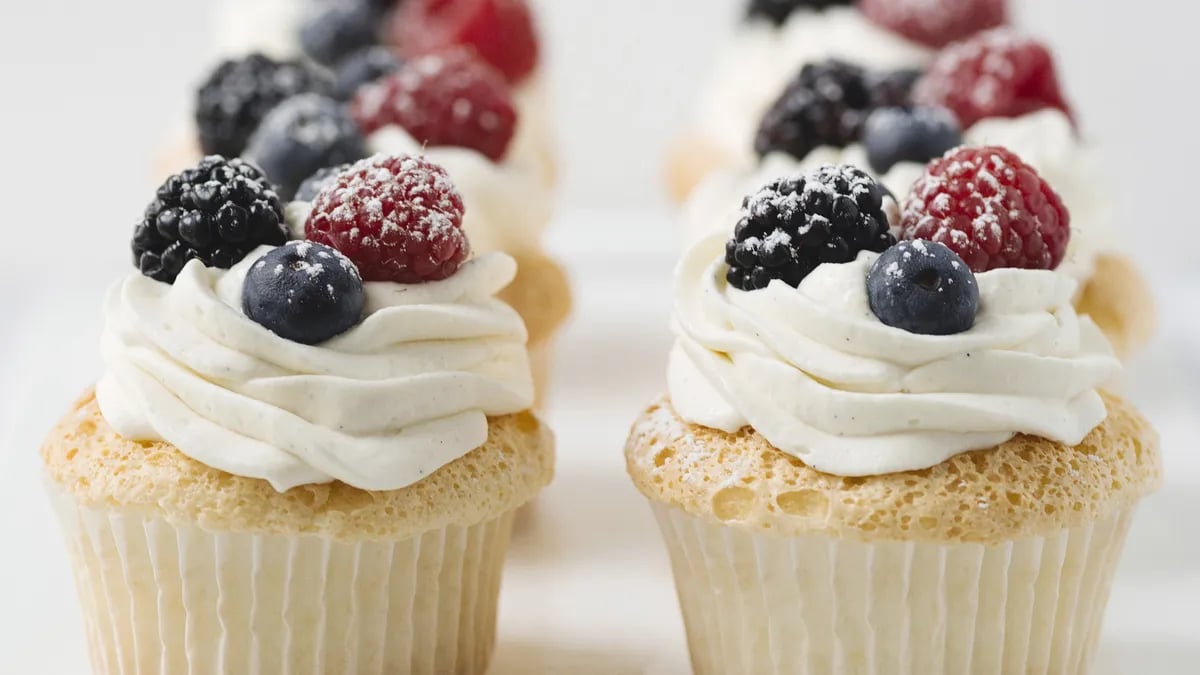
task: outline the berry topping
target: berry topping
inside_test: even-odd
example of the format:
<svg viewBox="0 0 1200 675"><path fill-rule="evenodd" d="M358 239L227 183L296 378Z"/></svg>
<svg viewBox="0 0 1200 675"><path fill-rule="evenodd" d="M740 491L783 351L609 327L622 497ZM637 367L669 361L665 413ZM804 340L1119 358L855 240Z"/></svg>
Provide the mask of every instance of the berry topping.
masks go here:
<svg viewBox="0 0 1200 675"><path fill-rule="evenodd" d="M371 281L389 281L408 284L442 280L454 274L469 255L469 244L462 227L464 208L462 198L444 169L422 158L381 155L361 161L341 174L318 195L306 225L306 235L311 240L329 245L341 251L357 265L364 279Z"/></svg>
<svg viewBox="0 0 1200 675"><path fill-rule="evenodd" d="M326 66L334 66L351 53L379 42L380 21L383 15L371 0L324 0L315 4L300 27L299 41L304 52L313 60Z"/></svg>
<svg viewBox="0 0 1200 675"><path fill-rule="evenodd" d="M345 101L351 100L361 87L384 77L398 70L404 61L385 46L373 46L356 52L345 58L337 67L333 89L335 98Z"/></svg>
<svg viewBox="0 0 1200 675"><path fill-rule="evenodd" d="M819 146L845 147L860 139L863 124L872 110L878 107L907 105L908 101L908 83L912 81L912 71L900 71L894 74L872 74L855 65L836 60L806 65L764 116L755 139L755 148L760 157L781 150L801 160Z"/></svg>
<svg viewBox="0 0 1200 675"><path fill-rule="evenodd" d="M933 47L940 47L969 37L981 31L1007 24L1007 0L860 0L859 8L871 21L911 40Z"/></svg>
<svg viewBox="0 0 1200 675"><path fill-rule="evenodd" d="M802 280L822 263L844 263L854 260L861 251L882 252L895 243L883 210L885 191L866 173L854 167L825 165L810 174L777 179L746 199L733 237L726 246L727 279L731 285L746 291L765 288L773 280L777 279L797 288Z"/></svg>
<svg viewBox="0 0 1200 675"><path fill-rule="evenodd" d="M314 94L305 94L288 99L269 113L251 139L244 156L259 166L275 186L284 200L291 200L301 182L322 168L356 161L368 155L365 139L349 113L343 105L331 99Z"/></svg>
<svg viewBox="0 0 1200 675"><path fill-rule="evenodd" d="M835 6L848 6L854 4L855 0L750 0L747 10L747 18L753 19L758 18L766 19L777 25L781 25L786 22L793 12L803 8L822 10Z"/></svg>
<svg viewBox="0 0 1200 675"><path fill-rule="evenodd" d="M485 61L495 67L510 82L520 82L535 69L539 56L539 45L531 9L525 0L406 0L397 12L392 23L391 40L406 56L418 56L456 46L471 46Z"/></svg>
<svg viewBox="0 0 1200 675"><path fill-rule="evenodd" d="M943 244L953 250L977 273L1004 267L1035 269L1055 269L1063 259L1070 236L1070 216L1060 197L1031 167L1010 151L999 147L962 147L929 164L923 177L917 181L903 208L900 229L902 239L923 239Z"/></svg>
<svg viewBox="0 0 1200 675"><path fill-rule="evenodd" d="M955 116L945 109L937 107L917 107L913 108L881 108L872 113L864 126L863 141L871 167L878 174L886 173L895 165L902 162L925 163L962 144L962 135Z"/></svg>
<svg viewBox="0 0 1200 675"><path fill-rule="evenodd" d="M915 86L913 96L917 103L946 107L956 114L963 128L968 128L981 119L992 117L1015 117L1046 108L1054 108L1070 115L1070 110L1061 91L1052 55L1046 46L1035 40L1018 36L1012 30L1002 28L980 34L965 42L953 45L940 53L925 76Z"/></svg>
<svg viewBox="0 0 1200 675"><path fill-rule="evenodd" d="M243 288L243 310L247 317L284 339L308 345L319 344L347 331L359 322L365 305L364 286L358 270L350 260L333 248L307 241L292 241L263 255L248 269Z"/></svg>
<svg viewBox="0 0 1200 675"><path fill-rule="evenodd" d="M247 141L268 113L281 102L297 94L310 92L325 93L329 85L323 77L298 61L279 62L261 54L252 54L239 59L225 61L214 70L198 91L195 113L201 147L205 153L232 156L240 155L244 151Z"/></svg>
<svg viewBox="0 0 1200 675"><path fill-rule="evenodd" d="M401 126L418 142L432 146L450 146L474 149L494 160L500 160L506 152L515 132L516 117L511 90L499 73L465 49L455 49L444 53L419 57L409 61L397 72L362 88L351 103L352 113L366 134L391 125Z"/></svg>
<svg viewBox="0 0 1200 675"><path fill-rule="evenodd" d="M866 280L870 308L883 324L913 333L927 335L951 335L965 332L973 326L979 309L979 289L974 275L963 260L953 251L939 243L916 240L900 242L883 253L872 266Z"/></svg>
<svg viewBox="0 0 1200 675"><path fill-rule="evenodd" d="M189 260L198 259L210 267L229 268L244 258L249 252L262 245L282 245L288 238L281 202L265 177L256 167L239 159L228 160L219 156L205 157L196 167L170 177L158 189L156 198L147 208L142 221L137 224L132 241L135 264L145 276L171 284Z"/></svg>
<svg viewBox="0 0 1200 675"><path fill-rule="evenodd" d="M295 195L294 200L300 202L313 202L317 196L321 192L334 182L338 175L351 168L352 163L347 163L336 166L322 168L302 182Z"/></svg>

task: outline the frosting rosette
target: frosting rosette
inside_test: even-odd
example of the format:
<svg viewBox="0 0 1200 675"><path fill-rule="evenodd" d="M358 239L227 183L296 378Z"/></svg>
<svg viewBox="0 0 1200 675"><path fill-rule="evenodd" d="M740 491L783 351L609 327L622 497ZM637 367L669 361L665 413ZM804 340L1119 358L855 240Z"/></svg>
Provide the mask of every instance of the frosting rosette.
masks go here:
<svg viewBox="0 0 1200 675"><path fill-rule="evenodd" d="M116 431L129 439L166 441L202 464L236 475L268 480L280 492L300 485L340 481L364 490L391 490L409 486L483 444L488 438L488 417L518 413L532 406L533 392L524 325L518 314L494 296L514 279L517 264L505 254L493 253L474 258L447 280L420 284L366 283L364 318L356 327L322 344L310 346L287 340L246 318L240 306L247 270L269 247L262 247L229 270L205 267L198 259L188 263L172 286L135 274L115 285L107 295L103 351L108 369L96 387L102 413Z"/></svg>
<svg viewBox="0 0 1200 675"><path fill-rule="evenodd" d="M1090 319L1078 316L1071 305L1077 282L1067 275L1047 270L997 269L977 275L981 307L973 328L950 336L919 335L885 325L871 311L865 279L878 254L863 252L850 263L820 265L795 288L777 280L758 291L742 291L726 283L722 236L713 235L692 246L677 270L674 325L677 339L669 365L669 391L675 411L688 422L733 433L749 425L774 446L822 472L846 476L866 476L930 468L959 453L996 446L1020 434L1031 434L1075 446L1106 417L1106 408L1097 390L1116 375L1121 368L1106 340Z"/></svg>

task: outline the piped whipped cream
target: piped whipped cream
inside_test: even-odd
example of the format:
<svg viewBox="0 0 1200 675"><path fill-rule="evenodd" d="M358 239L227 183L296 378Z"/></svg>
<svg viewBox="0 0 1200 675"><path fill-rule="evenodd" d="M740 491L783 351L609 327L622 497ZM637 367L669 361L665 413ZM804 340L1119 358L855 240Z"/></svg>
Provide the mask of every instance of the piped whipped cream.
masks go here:
<svg viewBox="0 0 1200 675"><path fill-rule="evenodd" d="M1108 201L1096 187L1103 182L1096 175L1093 149L1080 139L1069 118L1059 110L1047 109L1015 118L994 118L980 121L964 133L964 145L999 145L1011 150L1032 166L1059 193L1071 214L1072 231L1067 253L1059 271L1083 283L1092 276L1097 256L1112 247L1111 212ZM736 221L743 198L775 178L800 173L808 173L825 164L850 164L871 172L864 145L857 143L845 148L819 147L800 161L782 151L770 154L754 169L731 169L713 174L697 187L684 208L684 236L686 241L693 242L714 232L727 232ZM924 171L926 165L903 161L878 178L902 203Z"/></svg>
<svg viewBox="0 0 1200 675"><path fill-rule="evenodd" d="M392 125L379 130L367 138L368 148L372 153L422 155L448 170L463 198L466 209L463 226L476 252L504 251L509 252L536 249L551 218L552 198L538 172L516 160L507 160L497 163L473 149L452 147L424 147L399 126Z"/></svg>
<svg viewBox="0 0 1200 675"><path fill-rule="evenodd" d="M877 475L928 468L964 452L996 446L1024 432L1074 446L1107 417L1098 389L1121 370L1105 338L1089 318L1077 316L1071 304L1076 282L1054 271L1001 269L977 275L982 305L973 329L954 336L918 335L884 325L871 313L865 279L877 253L863 253L853 263L821 265L795 289L777 280L764 290L745 292L726 284L722 236L714 234L688 251L676 272L675 343L669 363L669 393L676 412L689 422L733 433L749 425L774 446L822 472L846 476Z"/></svg>
<svg viewBox="0 0 1200 675"><path fill-rule="evenodd" d="M97 399L107 421L120 435L133 440L166 441L200 463L236 475L267 480L280 492L301 485L340 481L365 490L392 490L412 485L482 445L488 439L488 417L529 410L535 397L526 348L526 329L518 314L494 296L514 279L516 263L501 252L473 258L448 280L422 284L366 283L364 320L353 329L319 346L308 346L283 339L245 317L241 309L242 286L249 267L271 247L261 247L230 270L208 268L198 261L189 262L172 286L135 274L113 286L106 299L103 349L107 370L97 386Z"/></svg>
<svg viewBox="0 0 1200 675"><path fill-rule="evenodd" d="M754 162L753 140L761 119L770 106L805 64L835 57L870 68L893 69L920 67L932 60L933 51L872 23L854 7L839 6L820 10L802 8L794 11L784 25L778 27L766 21L747 21L740 26L732 41L721 53L713 77L701 101L697 123L699 133L736 161L748 165Z"/></svg>

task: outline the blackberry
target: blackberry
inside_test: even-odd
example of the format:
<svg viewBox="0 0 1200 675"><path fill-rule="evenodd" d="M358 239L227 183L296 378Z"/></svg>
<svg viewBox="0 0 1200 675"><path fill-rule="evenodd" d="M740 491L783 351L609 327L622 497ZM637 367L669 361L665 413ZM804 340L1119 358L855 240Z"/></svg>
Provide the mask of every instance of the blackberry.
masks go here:
<svg viewBox="0 0 1200 675"><path fill-rule="evenodd" d="M290 201L303 181L322 168L356 161L368 155L367 145L362 133L343 104L332 99L313 94L303 94L287 100L270 112L249 141L244 157L259 167L276 188L282 199Z"/></svg>
<svg viewBox="0 0 1200 675"><path fill-rule="evenodd" d="M859 140L866 120L874 109L881 107L900 107L908 104L913 83L920 74L913 71L871 72L853 64L830 58L823 62L807 64L770 108L762 120L755 139L755 151L761 156L780 150L801 160L819 146L845 147Z"/></svg>
<svg viewBox="0 0 1200 675"><path fill-rule="evenodd" d="M216 154L233 157L242 154L250 137L269 112L282 101L301 93L328 93L331 85L324 76L299 61L276 61L258 52L241 58L222 62L209 76L197 93L195 116L202 150L207 154Z"/></svg>
<svg viewBox="0 0 1200 675"><path fill-rule="evenodd" d="M281 202L263 174L254 166L240 159L228 160L220 156L208 156L195 167L170 177L158 189L156 199L147 207L142 220L136 225L132 242L134 263L145 276L172 284L188 260L199 259L209 267L230 268L258 246L283 244L288 238Z"/></svg>
<svg viewBox="0 0 1200 675"><path fill-rule="evenodd" d="M796 175L777 179L745 199L736 229L726 248L727 280L733 286L746 291L765 288L773 280L778 279L795 288L822 263L849 263L862 251L883 252L895 243L883 208L886 192L871 176L856 167L825 165L806 175Z"/></svg>
<svg viewBox="0 0 1200 675"><path fill-rule="evenodd" d="M751 0L747 10L747 19L761 18L769 20L776 25L781 25L786 22L792 13L801 8L809 8L817 10L822 10L836 6L849 6L854 4L855 0Z"/></svg>
<svg viewBox="0 0 1200 675"><path fill-rule="evenodd" d="M312 203L323 190L334 182L338 175L350 169L354 164L346 163L337 166L322 168L303 181L295 195L295 201Z"/></svg>
<svg viewBox="0 0 1200 675"><path fill-rule="evenodd" d="M335 75L333 94L337 100L350 101L362 86L378 80L400 69L404 61L389 49L382 46L372 46L349 55L339 63Z"/></svg>

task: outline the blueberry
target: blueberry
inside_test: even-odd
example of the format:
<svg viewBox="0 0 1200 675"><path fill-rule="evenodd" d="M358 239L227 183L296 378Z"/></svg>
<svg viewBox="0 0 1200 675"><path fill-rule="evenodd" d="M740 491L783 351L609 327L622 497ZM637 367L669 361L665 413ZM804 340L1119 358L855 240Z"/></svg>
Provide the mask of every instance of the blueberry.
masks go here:
<svg viewBox="0 0 1200 675"><path fill-rule="evenodd" d="M979 290L974 274L958 255L942 244L920 240L900 242L886 251L876 260L867 277L867 289L871 310L884 324L917 334L930 335L951 335L967 331L973 326L979 307Z"/></svg>
<svg viewBox="0 0 1200 675"><path fill-rule="evenodd" d="M398 70L403 64L403 60L389 49L382 46L372 46L357 51L343 59L338 65L335 72L334 96L340 100L349 101L362 86L380 79Z"/></svg>
<svg viewBox="0 0 1200 675"><path fill-rule="evenodd" d="M251 139L245 157L260 167L284 200L290 200L303 181L322 168L356 161L368 155L365 139L344 105L328 98L313 94L305 94L286 100L270 113Z"/></svg>
<svg viewBox="0 0 1200 675"><path fill-rule="evenodd" d="M351 168L354 164L346 163L337 166L322 168L304 181L297 190L294 200L301 202L313 202L319 194L335 180L338 175Z"/></svg>
<svg viewBox="0 0 1200 675"><path fill-rule="evenodd" d="M316 4L315 10L309 13L300 29L300 44L305 53L313 60L326 66L333 66L350 54L362 48L379 42L382 13L375 2L368 0L327 0Z"/></svg>
<svg viewBox="0 0 1200 675"><path fill-rule="evenodd" d="M358 270L348 258L330 247L307 241L292 241L267 253L253 263L248 272L243 286L243 310L248 317L279 336L295 342L311 345L319 344L347 331L359 322L365 305L364 287Z"/></svg>
<svg viewBox="0 0 1200 675"><path fill-rule="evenodd" d="M914 162L923 164L962 144L962 133L956 117L948 110L938 107L916 107L912 108L882 108L873 112L866 122L863 139L871 166L876 173L885 173L900 162Z"/></svg>

